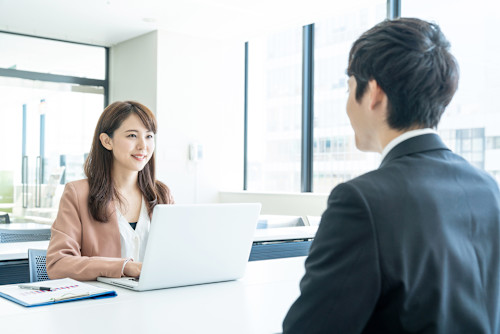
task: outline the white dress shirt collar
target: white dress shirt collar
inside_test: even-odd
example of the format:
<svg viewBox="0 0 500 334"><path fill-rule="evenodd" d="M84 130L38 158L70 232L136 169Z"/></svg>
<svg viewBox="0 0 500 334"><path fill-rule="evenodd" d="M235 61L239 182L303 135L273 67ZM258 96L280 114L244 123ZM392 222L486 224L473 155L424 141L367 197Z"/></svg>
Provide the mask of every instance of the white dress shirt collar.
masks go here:
<svg viewBox="0 0 500 334"><path fill-rule="evenodd" d="M418 136L431 133L437 134L438 133L434 130L430 128L425 128L423 129L411 130L406 132L395 138L386 145L383 150L381 154L381 161L383 161L387 154L396 146L402 142L408 139Z"/></svg>

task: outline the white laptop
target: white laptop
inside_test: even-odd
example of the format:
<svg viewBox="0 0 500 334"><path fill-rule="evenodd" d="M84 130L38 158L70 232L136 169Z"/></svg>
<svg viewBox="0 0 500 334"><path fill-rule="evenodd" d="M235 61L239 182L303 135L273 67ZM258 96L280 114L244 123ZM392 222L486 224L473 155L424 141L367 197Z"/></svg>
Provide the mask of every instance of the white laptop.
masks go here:
<svg viewBox="0 0 500 334"><path fill-rule="evenodd" d="M239 203L221 204L157 205L154 209L140 279L126 277L118 278L97 277L98 281L140 291L233 280L240 278L244 275L250 252L261 206L261 203Z"/></svg>

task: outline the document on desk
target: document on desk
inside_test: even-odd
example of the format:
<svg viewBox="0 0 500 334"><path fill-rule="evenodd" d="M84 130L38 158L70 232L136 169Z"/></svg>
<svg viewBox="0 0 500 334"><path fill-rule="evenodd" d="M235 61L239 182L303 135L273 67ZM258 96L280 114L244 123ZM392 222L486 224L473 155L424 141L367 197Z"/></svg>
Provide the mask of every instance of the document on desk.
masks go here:
<svg viewBox="0 0 500 334"><path fill-rule="evenodd" d="M27 307L47 305L63 302L94 298L100 298L113 297L117 295L115 291L93 286L93 285L77 281L69 278L52 280L29 283L6 285L0 286L0 296L24 306Z"/></svg>

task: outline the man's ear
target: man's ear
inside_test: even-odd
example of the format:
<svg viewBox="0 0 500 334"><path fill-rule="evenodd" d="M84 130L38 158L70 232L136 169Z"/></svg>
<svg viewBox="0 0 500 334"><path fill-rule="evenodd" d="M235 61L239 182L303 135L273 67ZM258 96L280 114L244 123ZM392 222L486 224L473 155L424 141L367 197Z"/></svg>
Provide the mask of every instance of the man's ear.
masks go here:
<svg viewBox="0 0 500 334"><path fill-rule="evenodd" d="M99 136L100 141L101 143L104 147L105 148L110 151L112 150L112 141L110 137L105 133L101 133Z"/></svg>
<svg viewBox="0 0 500 334"><path fill-rule="evenodd" d="M368 88L370 100L370 110L374 110L378 108L383 108L381 109L386 110L387 106L387 96L380 86L376 81L377 80L371 79L373 80L368 81Z"/></svg>

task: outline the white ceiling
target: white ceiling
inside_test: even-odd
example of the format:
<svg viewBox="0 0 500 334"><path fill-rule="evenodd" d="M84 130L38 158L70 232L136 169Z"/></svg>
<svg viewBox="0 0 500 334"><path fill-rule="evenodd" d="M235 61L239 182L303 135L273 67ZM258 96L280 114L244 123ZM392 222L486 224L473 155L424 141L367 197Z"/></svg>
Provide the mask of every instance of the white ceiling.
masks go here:
<svg viewBox="0 0 500 334"><path fill-rule="evenodd" d="M293 25L310 23L319 18L337 15L346 6L351 8L371 1L369 0L0 0L0 30L44 37L99 45L110 46L154 30L171 31L196 36L208 37L218 39L247 39L252 36L263 32Z"/></svg>

